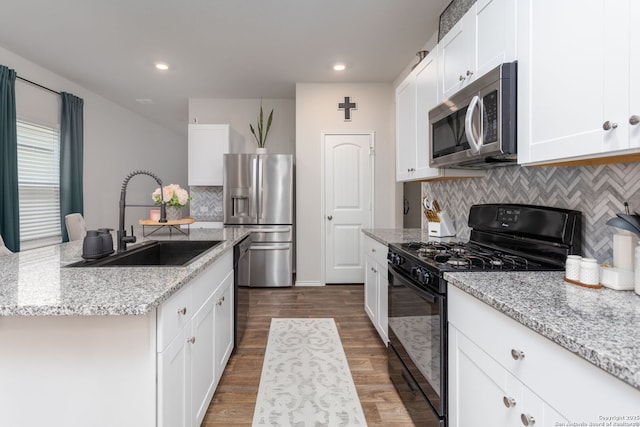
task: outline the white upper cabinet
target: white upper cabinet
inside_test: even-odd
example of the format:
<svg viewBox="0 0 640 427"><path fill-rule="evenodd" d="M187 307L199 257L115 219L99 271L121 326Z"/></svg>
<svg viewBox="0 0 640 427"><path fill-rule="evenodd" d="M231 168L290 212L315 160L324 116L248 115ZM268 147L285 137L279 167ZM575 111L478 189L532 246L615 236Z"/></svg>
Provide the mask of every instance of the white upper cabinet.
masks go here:
<svg viewBox="0 0 640 427"><path fill-rule="evenodd" d="M512 0L479 0L449 31L438 44L439 62L439 95L442 100L446 99L471 82L502 63L514 61L516 57L516 2Z"/></svg>
<svg viewBox="0 0 640 427"><path fill-rule="evenodd" d="M212 124L188 124L188 184L194 186L223 186L223 155L229 152L230 140L230 126L225 124L224 125Z"/></svg>
<svg viewBox="0 0 640 427"><path fill-rule="evenodd" d="M519 163L529 164L579 160L634 153L640 145L640 128L633 116L640 115L640 93L637 82L631 80L640 71L638 51L630 48L640 35L635 21L640 13L637 0L593 0L586 8L582 1L527 0L519 3L518 18L518 50L519 54L518 77L518 149Z"/></svg>
<svg viewBox="0 0 640 427"><path fill-rule="evenodd" d="M412 73L396 88L396 180L399 181L409 180L415 173L416 149L416 87L415 74Z"/></svg>
<svg viewBox="0 0 640 427"><path fill-rule="evenodd" d="M482 172L470 170L435 168L429 167L430 155L430 138L428 112L438 104L440 100L438 96L438 56L434 50L424 58L396 89L396 181L407 181L424 180L447 177L479 176Z"/></svg>
<svg viewBox="0 0 640 427"><path fill-rule="evenodd" d="M474 5L449 31L440 41L438 45L440 74L439 76L440 88L440 96L442 100L448 98L475 79L476 63L476 24L475 15L476 5Z"/></svg>

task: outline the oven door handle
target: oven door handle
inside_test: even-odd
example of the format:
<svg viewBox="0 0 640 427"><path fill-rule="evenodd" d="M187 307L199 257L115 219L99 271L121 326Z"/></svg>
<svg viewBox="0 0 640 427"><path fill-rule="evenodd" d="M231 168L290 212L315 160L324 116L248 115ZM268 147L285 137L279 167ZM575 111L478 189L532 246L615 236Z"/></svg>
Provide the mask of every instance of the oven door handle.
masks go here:
<svg viewBox="0 0 640 427"><path fill-rule="evenodd" d="M389 265L389 275L394 277L394 278L402 283L402 284L418 294L430 303L435 303L436 296L427 290L420 288L413 283L411 279L407 278L405 274L400 271L396 269L391 265Z"/></svg>

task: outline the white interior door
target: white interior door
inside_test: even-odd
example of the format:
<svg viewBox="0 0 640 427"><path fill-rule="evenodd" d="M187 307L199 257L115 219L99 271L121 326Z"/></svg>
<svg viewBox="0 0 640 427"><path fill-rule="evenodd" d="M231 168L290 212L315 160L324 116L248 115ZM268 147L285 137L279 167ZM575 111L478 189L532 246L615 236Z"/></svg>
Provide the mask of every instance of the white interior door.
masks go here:
<svg viewBox="0 0 640 427"><path fill-rule="evenodd" d="M323 133L324 153L324 195L325 283L364 283L364 259L362 251L362 228L368 228L372 226L373 163L372 159L373 149L373 133L355 133L349 134Z"/></svg>

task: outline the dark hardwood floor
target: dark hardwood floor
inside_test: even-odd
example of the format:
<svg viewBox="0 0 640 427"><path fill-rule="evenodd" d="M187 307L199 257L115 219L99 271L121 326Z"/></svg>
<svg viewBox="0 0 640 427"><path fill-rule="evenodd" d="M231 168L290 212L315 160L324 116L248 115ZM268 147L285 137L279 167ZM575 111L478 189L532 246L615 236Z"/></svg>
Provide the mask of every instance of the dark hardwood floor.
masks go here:
<svg viewBox="0 0 640 427"><path fill-rule="evenodd" d="M251 426L271 318L278 317L282 318L331 317L335 320L364 412L368 426L414 426L388 376L386 356L386 349L364 310L363 285L329 285L322 287L263 288L250 289L250 306L248 324L244 337L230 360L207 412L202 425L206 427L221 426Z"/></svg>

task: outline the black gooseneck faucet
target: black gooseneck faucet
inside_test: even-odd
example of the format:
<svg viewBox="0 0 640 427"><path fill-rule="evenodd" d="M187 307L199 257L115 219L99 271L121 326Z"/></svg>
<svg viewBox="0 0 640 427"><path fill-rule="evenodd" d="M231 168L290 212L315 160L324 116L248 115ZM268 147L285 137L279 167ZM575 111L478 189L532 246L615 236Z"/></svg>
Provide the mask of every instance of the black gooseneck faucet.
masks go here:
<svg viewBox="0 0 640 427"><path fill-rule="evenodd" d="M141 170L139 171L135 171L129 174L122 183L119 205L119 228L117 231L117 235L118 247L117 252L120 253L126 251L126 247L127 243L136 243L136 238L133 234L133 225L131 235L127 236L125 228L126 191L129 182L131 178L137 175L147 175L155 179L160 188L161 197L160 214L159 223L167 223L166 214L166 205L163 194L162 181L154 174L148 171Z"/></svg>

